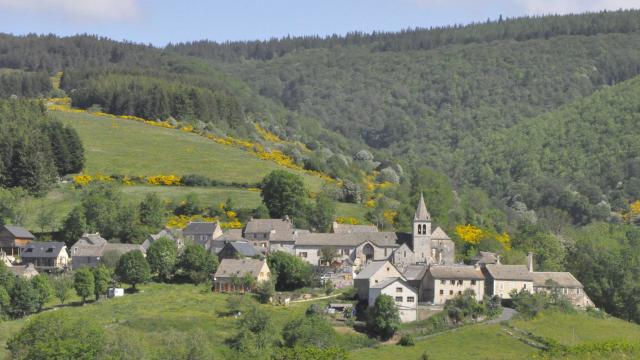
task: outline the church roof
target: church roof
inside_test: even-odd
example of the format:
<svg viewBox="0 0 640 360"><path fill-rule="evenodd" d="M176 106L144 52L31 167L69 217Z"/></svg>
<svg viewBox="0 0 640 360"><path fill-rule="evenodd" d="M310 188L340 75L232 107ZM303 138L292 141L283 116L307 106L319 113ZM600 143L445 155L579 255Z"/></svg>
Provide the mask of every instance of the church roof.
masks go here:
<svg viewBox="0 0 640 360"><path fill-rule="evenodd" d="M424 199L423 194L421 193L419 202L414 218L415 221L430 221L431 219L429 212L427 210Z"/></svg>
<svg viewBox="0 0 640 360"><path fill-rule="evenodd" d="M450 240L450 237L439 227L437 227L433 232L431 235L431 238L435 240Z"/></svg>

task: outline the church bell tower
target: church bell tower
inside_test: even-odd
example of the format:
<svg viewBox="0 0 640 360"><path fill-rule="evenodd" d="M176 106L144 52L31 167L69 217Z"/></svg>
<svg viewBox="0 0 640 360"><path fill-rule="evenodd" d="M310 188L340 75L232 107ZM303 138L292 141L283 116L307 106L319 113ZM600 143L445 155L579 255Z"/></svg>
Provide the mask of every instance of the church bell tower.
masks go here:
<svg viewBox="0 0 640 360"><path fill-rule="evenodd" d="M413 249L415 256L415 262L422 263L429 263L431 256L431 218L425 204L423 195L422 193L414 216L413 227Z"/></svg>

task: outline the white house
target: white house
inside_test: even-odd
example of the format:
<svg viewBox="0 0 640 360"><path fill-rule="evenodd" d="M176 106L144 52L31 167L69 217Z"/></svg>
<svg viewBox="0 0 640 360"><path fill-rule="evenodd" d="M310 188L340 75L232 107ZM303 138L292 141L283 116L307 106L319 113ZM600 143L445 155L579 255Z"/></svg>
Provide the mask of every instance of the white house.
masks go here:
<svg viewBox="0 0 640 360"><path fill-rule="evenodd" d="M402 278L397 277L395 278L388 278L380 282L371 285L368 295L368 300L369 306L373 306L377 298L382 295L387 295L393 298L400 315L400 320L402 323L416 321L417 317L417 310L418 296L415 290Z"/></svg>
<svg viewBox="0 0 640 360"><path fill-rule="evenodd" d="M488 264L484 267L485 281L485 292L490 296L498 296L503 299L511 299L510 293L514 290L519 291L523 290L531 292L534 292L533 281L533 275L525 265L514 265Z"/></svg>
<svg viewBox="0 0 640 360"><path fill-rule="evenodd" d="M482 301L485 289L484 277L479 266L457 265L432 265L427 272L423 281L423 286L425 295L423 301L428 301L437 305L443 304L448 300L463 294L466 290L470 290L474 292L476 301Z"/></svg>

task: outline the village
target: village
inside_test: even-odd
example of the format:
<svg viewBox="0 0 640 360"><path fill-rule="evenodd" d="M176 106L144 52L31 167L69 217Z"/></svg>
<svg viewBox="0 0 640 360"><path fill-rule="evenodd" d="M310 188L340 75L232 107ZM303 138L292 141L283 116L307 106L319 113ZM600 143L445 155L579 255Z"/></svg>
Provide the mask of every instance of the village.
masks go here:
<svg viewBox="0 0 640 360"><path fill-rule="evenodd" d="M33 234L21 227L5 225L0 233L0 244L3 262L12 273L20 277L31 278L41 273L61 273L96 267L107 257L119 256L136 250L144 254L159 239L170 239L180 250L187 243L195 243L220 260L215 273L210 274L211 290L222 293L240 291L239 279L251 278L250 286L242 286L242 291L252 292L262 283L273 280L266 258L278 252L294 255L313 266L321 284L330 283L340 290L353 286L359 303L372 306L381 295L392 297L402 323L423 320L441 311L448 302L468 292L479 302L496 297L509 307L512 294L520 292L559 294L578 309L594 308L594 304L585 292L582 284L569 272L537 272L533 267L533 254L529 253L526 264L502 264L499 254L480 251L470 264L455 263L455 242L439 227L432 228L432 221L423 197L421 195L413 220L413 232L409 234L384 231L379 231L374 225L353 225L333 223L329 233L316 233L295 228L291 219L250 219L242 229L223 230L218 222L191 222L183 230L165 229L156 234L149 234L143 244L111 243L97 233L85 234L68 249L63 242L38 242ZM288 303L290 299L277 294L268 300L274 303ZM108 289L109 296L121 296L125 293L114 285ZM328 306L341 310L354 305L336 303Z"/></svg>

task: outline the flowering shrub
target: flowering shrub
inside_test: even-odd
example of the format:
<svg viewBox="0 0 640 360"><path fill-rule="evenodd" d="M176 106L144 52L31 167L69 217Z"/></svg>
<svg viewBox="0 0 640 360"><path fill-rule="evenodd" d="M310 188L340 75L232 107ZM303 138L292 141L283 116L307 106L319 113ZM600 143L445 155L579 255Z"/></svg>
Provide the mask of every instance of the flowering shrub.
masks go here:
<svg viewBox="0 0 640 360"><path fill-rule="evenodd" d="M356 219L357 218L352 217L337 217L336 220L337 223L342 224L357 225L361 223Z"/></svg>
<svg viewBox="0 0 640 360"><path fill-rule="evenodd" d="M179 176L173 175L158 175L156 176L151 176L146 179L147 183L151 185L173 186L177 186L181 185L181 179Z"/></svg>
<svg viewBox="0 0 640 360"><path fill-rule="evenodd" d="M179 229L184 229L191 222L195 221L210 222L214 222L219 221L219 218L215 217L209 217L198 215L190 216L182 215L177 216L172 216L167 220L166 227L170 228ZM237 219L226 222L220 221L220 226L224 229L235 229L242 228L243 224Z"/></svg>
<svg viewBox="0 0 640 360"><path fill-rule="evenodd" d="M510 236L506 232L501 234L491 231L484 230L480 228L473 225L457 225L455 228L455 232L459 238L465 242L470 244L475 245L479 244L482 239L494 239L500 243L503 247L503 248L507 250L511 249L511 243Z"/></svg>

